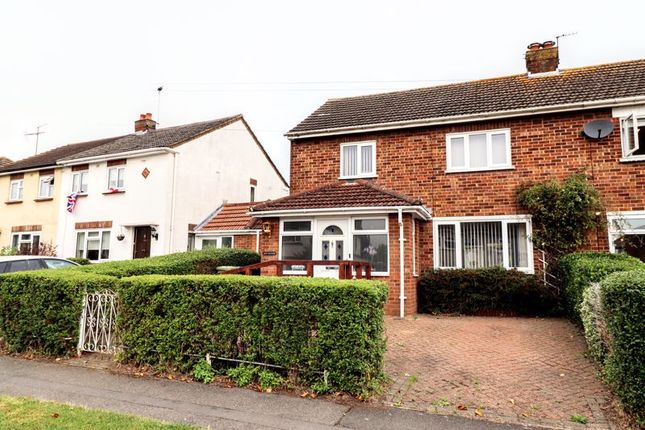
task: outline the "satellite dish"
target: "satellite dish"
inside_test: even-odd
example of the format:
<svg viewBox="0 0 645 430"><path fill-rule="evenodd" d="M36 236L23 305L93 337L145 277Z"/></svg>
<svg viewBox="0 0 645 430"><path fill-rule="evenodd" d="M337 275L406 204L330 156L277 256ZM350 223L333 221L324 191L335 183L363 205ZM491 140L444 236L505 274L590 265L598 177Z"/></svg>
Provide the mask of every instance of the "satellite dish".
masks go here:
<svg viewBox="0 0 645 430"><path fill-rule="evenodd" d="M613 130L613 123L609 120L603 119L598 120L594 120L587 123L583 128L583 134L592 139L598 139L603 138L609 135Z"/></svg>

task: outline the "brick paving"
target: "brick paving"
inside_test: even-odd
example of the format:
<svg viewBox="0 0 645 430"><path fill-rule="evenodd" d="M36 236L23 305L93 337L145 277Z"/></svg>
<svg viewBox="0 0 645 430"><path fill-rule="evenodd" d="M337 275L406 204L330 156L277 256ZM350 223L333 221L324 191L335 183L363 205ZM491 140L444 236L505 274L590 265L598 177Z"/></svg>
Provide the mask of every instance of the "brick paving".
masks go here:
<svg viewBox="0 0 645 430"><path fill-rule="evenodd" d="M499 421L523 422L574 428L583 426L570 423L571 415L584 415L592 428L611 428L600 407L608 400L608 389L599 381L592 363L584 356L585 342L579 330L565 319L551 319L435 316L423 315L403 320L387 317L386 321L388 348L386 356L386 372L394 381L382 399L386 404L423 411L481 417Z"/></svg>

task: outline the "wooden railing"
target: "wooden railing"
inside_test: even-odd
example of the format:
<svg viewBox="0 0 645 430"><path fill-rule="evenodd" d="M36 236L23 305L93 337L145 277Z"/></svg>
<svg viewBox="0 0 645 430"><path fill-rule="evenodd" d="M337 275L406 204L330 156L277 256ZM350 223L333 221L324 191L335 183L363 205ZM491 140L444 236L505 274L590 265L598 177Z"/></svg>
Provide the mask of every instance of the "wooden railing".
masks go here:
<svg viewBox="0 0 645 430"><path fill-rule="evenodd" d="M225 271L220 274L240 274L251 275L254 270L275 266L277 276L284 276L285 266L304 266L306 270L306 276L310 277L314 277L314 266L338 266L339 274L339 279L363 279L371 279L371 266L368 262L345 260L272 260Z"/></svg>

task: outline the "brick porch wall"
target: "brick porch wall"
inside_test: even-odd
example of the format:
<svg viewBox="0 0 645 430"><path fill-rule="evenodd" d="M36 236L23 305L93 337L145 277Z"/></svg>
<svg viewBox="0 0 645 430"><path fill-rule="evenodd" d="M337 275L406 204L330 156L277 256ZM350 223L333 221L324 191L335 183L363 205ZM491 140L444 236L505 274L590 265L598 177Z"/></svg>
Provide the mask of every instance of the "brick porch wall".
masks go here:
<svg viewBox="0 0 645 430"><path fill-rule="evenodd" d="M249 250L255 252L256 250L256 235L234 235L234 248L240 248Z"/></svg>

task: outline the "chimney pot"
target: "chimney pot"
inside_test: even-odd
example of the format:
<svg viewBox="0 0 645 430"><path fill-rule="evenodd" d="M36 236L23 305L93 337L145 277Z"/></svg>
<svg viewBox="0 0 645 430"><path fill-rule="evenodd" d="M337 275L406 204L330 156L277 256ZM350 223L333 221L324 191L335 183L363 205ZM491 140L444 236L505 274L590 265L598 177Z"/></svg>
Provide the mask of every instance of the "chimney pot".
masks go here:
<svg viewBox="0 0 645 430"><path fill-rule="evenodd" d="M525 55L526 65L527 71L529 75L534 74L539 74L543 73L554 72L558 70L559 60L559 50L554 41L547 41L542 44L536 43L532 43L528 45Z"/></svg>
<svg viewBox="0 0 645 430"><path fill-rule="evenodd" d="M152 118L152 113L146 113L144 114L140 114L140 118L135 121L134 127L136 132L145 132L149 130L156 130L156 123Z"/></svg>

